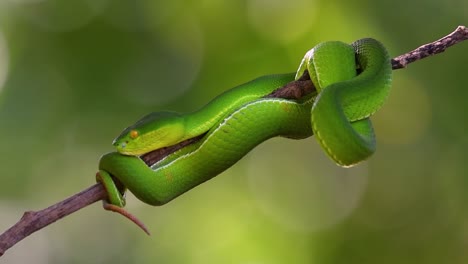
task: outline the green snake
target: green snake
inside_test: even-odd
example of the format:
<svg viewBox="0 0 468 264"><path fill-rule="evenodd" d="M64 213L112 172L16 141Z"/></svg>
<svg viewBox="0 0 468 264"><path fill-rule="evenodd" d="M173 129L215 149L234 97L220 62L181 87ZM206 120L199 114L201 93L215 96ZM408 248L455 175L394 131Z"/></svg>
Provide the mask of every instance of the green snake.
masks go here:
<svg viewBox="0 0 468 264"><path fill-rule="evenodd" d="M229 90L214 99L200 110L191 113L159 112L151 113L124 130L114 141L117 152L108 153L101 157L96 179L104 185L109 197L104 208L126 214L126 212L119 209L125 205L124 193L128 188L139 200L152 205L162 205L187 191L219 174L233 165L257 145L270 138L278 136L296 139L307 138L314 134L327 155L340 166L351 166L368 158L375 150L375 136L369 117L379 109L386 99L390 89L392 70L389 56L384 46L374 39L365 38L351 44L335 41L321 43L306 53L296 73L264 76ZM267 96L275 90L300 77L307 70L316 91L297 99L274 98ZM155 159L151 158L152 152L164 153Z"/></svg>

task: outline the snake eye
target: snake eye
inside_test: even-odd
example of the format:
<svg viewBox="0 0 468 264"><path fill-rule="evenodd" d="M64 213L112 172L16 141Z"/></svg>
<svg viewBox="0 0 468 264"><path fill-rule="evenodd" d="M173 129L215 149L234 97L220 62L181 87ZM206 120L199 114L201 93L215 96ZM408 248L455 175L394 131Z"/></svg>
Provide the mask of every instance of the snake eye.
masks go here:
<svg viewBox="0 0 468 264"><path fill-rule="evenodd" d="M130 137L133 139L137 138L139 135L138 131L134 130L131 130L130 133Z"/></svg>

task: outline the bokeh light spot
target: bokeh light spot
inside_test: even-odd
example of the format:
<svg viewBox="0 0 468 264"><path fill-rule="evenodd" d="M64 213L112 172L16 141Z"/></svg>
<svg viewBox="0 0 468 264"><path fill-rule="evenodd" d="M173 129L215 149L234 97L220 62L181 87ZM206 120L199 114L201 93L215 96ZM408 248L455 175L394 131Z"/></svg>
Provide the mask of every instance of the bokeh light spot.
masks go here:
<svg viewBox="0 0 468 264"><path fill-rule="evenodd" d="M293 0L289 1L273 0L250 0L247 5L248 19L252 27L261 35L271 40L284 44L290 43L305 34L314 24L316 8L316 2L307 0Z"/></svg>
<svg viewBox="0 0 468 264"><path fill-rule="evenodd" d="M436 177L433 178L437 181L436 186L440 188L440 193L442 197L440 197L439 201L444 204L443 209L445 209L443 215L447 218L457 219L461 212L466 212L467 207L466 200L466 189L465 187L468 182L466 175L468 165L466 162L466 150L468 146L468 140L465 142L457 141L444 145L441 151L436 164L437 165L434 170Z"/></svg>
<svg viewBox="0 0 468 264"><path fill-rule="evenodd" d="M139 56L135 56L134 61L128 63L125 75L116 78L115 86L120 88L128 100L139 105L148 105L152 106L159 105L169 102L182 94L192 87L193 83L199 72L201 66L203 55L203 44L200 27L196 20L185 19L187 20L174 21L173 31L163 31L158 33L161 39L158 46L153 49L143 51Z"/></svg>
<svg viewBox="0 0 468 264"><path fill-rule="evenodd" d="M302 232L308 232L320 230L331 226L341 221L352 212L359 202L367 182L367 168L365 164L361 164L355 167L346 169L339 167L326 156L314 139L296 141L281 139L276 139L268 142L256 148L250 156L248 172L249 176L249 185L259 207L273 220L290 229Z"/></svg>
<svg viewBox="0 0 468 264"><path fill-rule="evenodd" d="M393 82L393 86L388 99L381 109L375 115L372 120L376 130L378 140L387 144L410 144L421 138L428 128L431 116L431 108L429 98L427 93L421 85L416 80L397 77Z"/></svg>
<svg viewBox="0 0 468 264"><path fill-rule="evenodd" d="M246 195L245 191L237 192L227 188L202 188L206 189L196 195L196 191L188 193L191 198L178 198L178 202L162 207L158 210L149 212L146 218L150 225L157 227L158 240L151 244L143 243L138 248L142 253L151 252L151 259L166 259L162 256L171 256L172 263L311 263L310 258L313 253L309 238L301 233L291 232L266 218L262 211L258 210L257 204L253 203L250 195ZM207 197L203 200L203 206L200 206L200 197ZM236 254L232 254L232 248L236 248ZM232 176L238 177L239 173L234 172ZM287 251L278 250L288 247ZM231 177L225 174L221 177ZM155 246L158 250L152 250Z"/></svg>

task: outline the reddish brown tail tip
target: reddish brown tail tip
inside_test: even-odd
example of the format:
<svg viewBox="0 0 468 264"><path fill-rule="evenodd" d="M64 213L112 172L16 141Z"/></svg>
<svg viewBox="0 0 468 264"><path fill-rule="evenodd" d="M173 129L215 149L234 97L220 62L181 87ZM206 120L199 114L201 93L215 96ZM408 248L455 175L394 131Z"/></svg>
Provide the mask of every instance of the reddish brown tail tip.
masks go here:
<svg viewBox="0 0 468 264"><path fill-rule="evenodd" d="M104 204L104 209L121 214L122 215L131 221L139 227L148 235L150 235L149 231L143 223L142 221L141 221L133 215L124 209L115 205L107 203Z"/></svg>

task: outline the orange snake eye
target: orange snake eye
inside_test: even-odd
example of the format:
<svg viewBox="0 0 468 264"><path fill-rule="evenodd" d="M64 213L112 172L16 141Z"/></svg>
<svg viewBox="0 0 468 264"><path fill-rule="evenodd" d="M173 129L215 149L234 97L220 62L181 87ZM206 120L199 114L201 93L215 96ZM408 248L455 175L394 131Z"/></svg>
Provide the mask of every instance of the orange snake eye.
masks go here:
<svg viewBox="0 0 468 264"><path fill-rule="evenodd" d="M133 139L137 138L139 135L138 131L134 130L131 130L130 133L130 137Z"/></svg>

